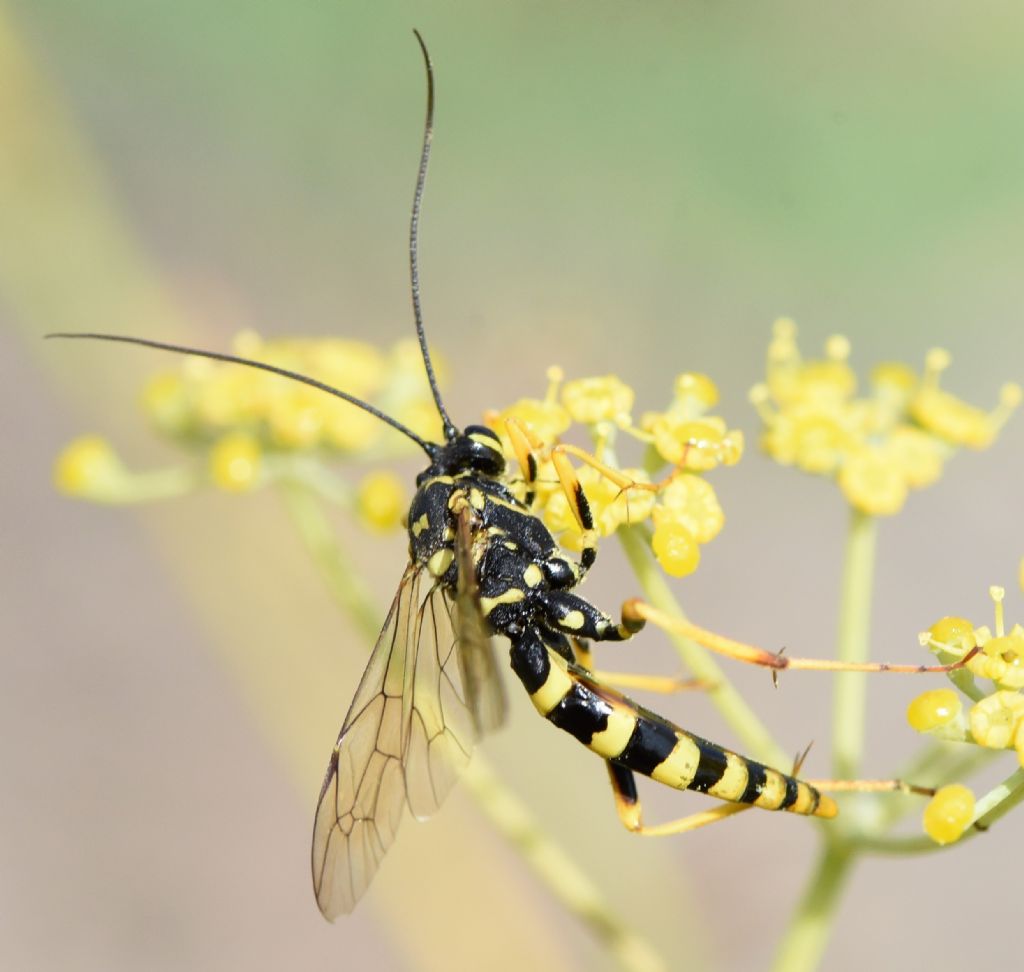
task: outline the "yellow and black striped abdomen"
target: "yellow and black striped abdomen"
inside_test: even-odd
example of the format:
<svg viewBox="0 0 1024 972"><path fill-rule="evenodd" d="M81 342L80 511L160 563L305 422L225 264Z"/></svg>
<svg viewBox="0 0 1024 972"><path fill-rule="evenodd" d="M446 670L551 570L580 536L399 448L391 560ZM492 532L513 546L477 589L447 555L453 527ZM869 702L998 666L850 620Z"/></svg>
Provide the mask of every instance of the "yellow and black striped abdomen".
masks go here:
<svg viewBox="0 0 1024 972"><path fill-rule="evenodd" d="M696 790L729 802L749 804L768 810L784 810L800 814L833 817L837 811L834 801L808 784L693 735L592 678L587 671L549 653L551 664L545 680L530 696L539 713L605 759L674 788Z"/></svg>

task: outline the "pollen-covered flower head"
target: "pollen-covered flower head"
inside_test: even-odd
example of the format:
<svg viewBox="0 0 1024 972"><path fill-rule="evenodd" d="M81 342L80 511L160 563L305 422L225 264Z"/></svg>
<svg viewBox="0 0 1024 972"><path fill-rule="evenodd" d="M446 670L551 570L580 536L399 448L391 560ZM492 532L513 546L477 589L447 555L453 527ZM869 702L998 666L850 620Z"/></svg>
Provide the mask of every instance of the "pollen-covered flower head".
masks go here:
<svg viewBox="0 0 1024 972"><path fill-rule="evenodd" d="M752 389L751 398L763 419L762 448L778 462L834 479L852 507L872 515L891 515L901 510L911 490L927 487L940 477L944 463L958 447L984 448L991 444L1022 395L1017 385L1003 386L998 406L988 413L939 388L939 376L949 363L949 353L935 349L927 354L924 371L920 376L904 364L886 362L874 368L868 394L858 395L857 377L848 364L849 342L839 335L829 339L821 359L803 359L797 344L795 324L788 319L777 320L768 352L766 380Z"/></svg>
<svg viewBox="0 0 1024 972"><path fill-rule="evenodd" d="M543 398L525 398L504 409L487 412L486 421L499 434L511 463L523 466L523 477L530 476L529 461L513 443L509 424L521 429L517 437L528 439L536 470L529 489L521 482L512 487L521 498L531 497L536 510L566 549L579 551L585 536L555 459L571 457L578 468L574 474L582 487L599 536L607 536L624 525L635 525L653 518L652 549L663 569L677 577L694 571L700 559L699 546L716 537L725 519L712 486L700 473L738 462L743 452L743 436L711 411L718 402L718 390L710 377L689 371L677 375L664 410L644 412L638 424L633 416L636 391L615 375L566 379L559 367L548 371L548 390ZM620 447L636 449L635 441L645 448L642 467L621 465L616 454ZM593 443L592 452L568 443L575 427Z"/></svg>

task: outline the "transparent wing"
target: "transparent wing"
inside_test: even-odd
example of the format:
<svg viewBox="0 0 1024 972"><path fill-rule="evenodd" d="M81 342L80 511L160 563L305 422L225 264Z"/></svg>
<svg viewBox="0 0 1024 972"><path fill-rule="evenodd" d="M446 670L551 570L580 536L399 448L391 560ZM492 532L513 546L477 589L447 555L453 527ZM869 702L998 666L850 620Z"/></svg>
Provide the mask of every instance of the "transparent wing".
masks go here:
<svg viewBox="0 0 1024 972"><path fill-rule="evenodd" d="M461 655L462 617L452 596L418 565L408 566L339 735L322 788L315 819L312 852L313 883L319 907L329 920L351 911L368 886L396 832L406 803L421 820L437 809L468 759L479 731L463 694L458 660ZM483 629L478 606L471 609Z"/></svg>
<svg viewBox="0 0 1024 972"><path fill-rule="evenodd" d="M459 669L466 700L474 719L475 726L480 734L492 731L502 725L506 717L507 705L503 681L499 673L493 642L479 607L479 594L476 576L476 560L470 510L466 509L458 518L456 531L455 550L459 580L453 611L454 621L459 634ZM482 544L476 548L482 556Z"/></svg>
<svg viewBox="0 0 1024 972"><path fill-rule="evenodd" d="M320 909L328 920L350 911L365 891L397 829L405 802L405 788L401 760L404 735L402 703L411 677L409 651L415 640L411 637L415 607L418 603L421 572L412 566L407 569L341 729L327 769L316 812L312 849L313 886Z"/></svg>

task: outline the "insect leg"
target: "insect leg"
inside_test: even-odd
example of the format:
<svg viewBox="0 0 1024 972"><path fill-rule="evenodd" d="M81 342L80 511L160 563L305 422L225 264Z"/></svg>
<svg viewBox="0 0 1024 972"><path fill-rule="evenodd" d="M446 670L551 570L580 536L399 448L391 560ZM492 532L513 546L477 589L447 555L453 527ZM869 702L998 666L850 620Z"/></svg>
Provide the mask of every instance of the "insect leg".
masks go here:
<svg viewBox="0 0 1024 972"><path fill-rule="evenodd" d="M525 425L517 419L511 417L505 421L505 427L527 486L524 502L528 507L532 504L534 497L534 486L538 471L536 452L540 450L541 444Z"/></svg>
<svg viewBox="0 0 1024 972"><path fill-rule="evenodd" d="M900 674L943 673L964 667L979 649L975 648L957 662L947 665L918 665L877 662L848 663L835 660L792 657L733 640L661 611L640 599L633 599L625 604L623 610L624 617L636 617L654 624L670 634L687 638L710 650L736 660L769 668L774 678L780 670L797 670L881 672Z"/></svg>
<svg viewBox="0 0 1024 972"><path fill-rule="evenodd" d="M621 620L617 625L611 617L599 610L584 599L568 591L550 590L537 592L536 599L544 611L546 622L557 630L569 635L600 641L616 641L627 640L645 625L639 616L624 610Z"/></svg>
<svg viewBox="0 0 1024 972"><path fill-rule="evenodd" d="M567 457L565 447L557 446L552 452L551 458L562 487L568 500L569 506L582 532L580 563L581 570L580 579L596 560L598 535L594 525L593 515L587 498L575 470Z"/></svg>
<svg viewBox="0 0 1024 972"><path fill-rule="evenodd" d="M731 816L751 808L751 804L729 803L664 824L651 826L643 824L641 804L632 771L609 760L606 764L608 771L617 813L621 822L630 832L645 836L665 836L682 833L726 819Z"/></svg>

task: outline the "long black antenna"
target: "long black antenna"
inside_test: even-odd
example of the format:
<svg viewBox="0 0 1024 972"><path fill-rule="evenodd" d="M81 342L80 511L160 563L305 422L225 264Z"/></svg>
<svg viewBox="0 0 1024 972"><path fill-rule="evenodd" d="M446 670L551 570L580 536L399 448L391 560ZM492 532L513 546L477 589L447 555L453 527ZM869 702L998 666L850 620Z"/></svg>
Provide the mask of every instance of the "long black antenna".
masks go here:
<svg viewBox="0 0 1024 972"><path fill-rule="evenodd" d="M272 373L310 386L341 399L362 409L408 437L423 449L432 460L435 456L438 448L436 444L424 440L410 429L365 401L306 375L267 363L226 353L215 352L174 344L130 336L100 333L62 332L46 334L46 338L97 340L130 344L236 364Z"/></svg>
<svg viewBox="0 0 1024 972"><path fill-rule="evenodd" d="M445 438L450 441L457 436L457 430L447 413L443 404L430 356L425 335L420 297L420 289L418 263L418 234L421 206L433 135L434 91L434 79L432 62L424 41L418 30L414 29L414 34L420 46L424 59L427 77L427 109L422 148L415 189L410 225L410 265L411 293L417 334L431 391L444 426Z"/></svg>

